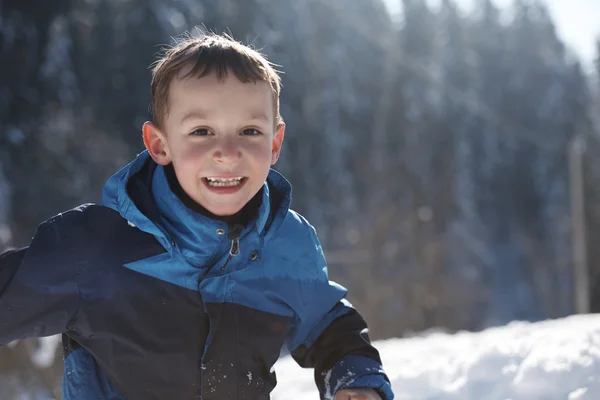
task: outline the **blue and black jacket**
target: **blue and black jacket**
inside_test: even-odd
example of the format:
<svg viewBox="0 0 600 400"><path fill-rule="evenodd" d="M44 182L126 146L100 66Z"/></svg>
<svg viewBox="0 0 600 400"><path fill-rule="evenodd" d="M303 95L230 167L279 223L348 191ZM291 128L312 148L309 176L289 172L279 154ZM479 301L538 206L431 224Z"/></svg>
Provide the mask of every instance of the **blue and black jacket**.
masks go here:
<svg viewBox="0 0 600 400"><path fill-rule="evenodd" d="M378 352L370 345L365 322L345 299L346 289L328 280L326 263L314 229L304 218L290 209L291 188L287 180L272 170L260 194L263 198L254 217L244 226L235 226L193 211L170 189L165 168L156 165L145 152L111 178L105 186L102 205L84 205L54 217L40 225L29 247L0 254L0 345L22 338L63 334L65 364L63 391L64 400L109 400L198 399L206 400L267 399L277 381L272 368L285 344L300 366L314 368L316 384L323 399L332 398L340 388L373 387L387 400L393 399L390 383L382 369Z"/></svg>

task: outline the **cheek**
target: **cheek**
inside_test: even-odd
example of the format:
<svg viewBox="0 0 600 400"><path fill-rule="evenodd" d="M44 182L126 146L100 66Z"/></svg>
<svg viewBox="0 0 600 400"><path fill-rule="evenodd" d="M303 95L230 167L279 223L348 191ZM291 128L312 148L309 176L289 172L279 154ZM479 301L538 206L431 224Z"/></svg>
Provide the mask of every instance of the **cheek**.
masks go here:
<svg viewBox="0 0 600 400"><path fill-rule="evenodd" d="M187 165L193 164L197 164L203 160L208 153L206 146L201 146L197 144L193 143L180 143L177 148L174 149L174 153L172 157L174 161L174 164Z"/></svg>
<svg viewBox="0 0 600 400"><path fill-rule="evenodd" d="M263 143L258 143L250 145L245 147L245 153L255 162L261 163L270 162L271 158L271 142L267 143L261 142Z"/></svg>
<svg viewBox="0 0 600 400"><path fill-rule="evenodd" d="M182 146L174 153L172 158L174 167L179 181L184 187L188 182L192 183L196 181L198 174L205 162L204 152L196 146L191 146Z"/></svg>
<svg viewBox="0 0 600 400"><path fill-rule="evenodd" d="M192 164L188 163L181 163L179 164L174 164L176 175L180 185L187 191L191 188L196 187L197 177L197 169Z"/></svg>

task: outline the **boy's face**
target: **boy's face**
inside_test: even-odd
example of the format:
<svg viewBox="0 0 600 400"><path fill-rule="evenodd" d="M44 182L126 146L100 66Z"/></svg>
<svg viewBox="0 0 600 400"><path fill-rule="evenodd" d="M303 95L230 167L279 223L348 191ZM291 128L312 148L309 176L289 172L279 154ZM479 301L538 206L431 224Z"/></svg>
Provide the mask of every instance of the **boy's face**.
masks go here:
<svg viewBox="0 0 600 400"><path fill-rule="evenodd" d="M215 215L223 216L235 214L258 192L265 182L270 168L278 159L284 136L285 125L276 126L271 88L266 82L242 83L230 71L224 80L218 81L215 72L201 78L191 76L184 79L178 78L188 73L185 69L169 85L169 112L161 129L148 121L143 128L144 142L152 157L158 164L167 165L172 162L179 183L190 197Z"/></svg>

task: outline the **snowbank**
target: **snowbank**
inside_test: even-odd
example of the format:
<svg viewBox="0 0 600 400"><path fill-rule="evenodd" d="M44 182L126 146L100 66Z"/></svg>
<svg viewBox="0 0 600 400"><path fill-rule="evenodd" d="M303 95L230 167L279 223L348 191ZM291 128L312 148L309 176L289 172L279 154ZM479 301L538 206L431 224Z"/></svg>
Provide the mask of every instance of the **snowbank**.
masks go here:
<svg viewBox="0 0 600 400"><path fill-rule="evenodd" d="M537 323L515 322L503 327L489 329L479 333L460 333L452 335L437 333L430 336L388 340L374 343L381 353L385 368L392 382L397 399L408 400L578 400L600 399L600 315L587 315ZM301 370L290 357L285 357L275 365L279 383L273 394L273 400L304 399L319 399L313 381L312 370Z"/></svg>

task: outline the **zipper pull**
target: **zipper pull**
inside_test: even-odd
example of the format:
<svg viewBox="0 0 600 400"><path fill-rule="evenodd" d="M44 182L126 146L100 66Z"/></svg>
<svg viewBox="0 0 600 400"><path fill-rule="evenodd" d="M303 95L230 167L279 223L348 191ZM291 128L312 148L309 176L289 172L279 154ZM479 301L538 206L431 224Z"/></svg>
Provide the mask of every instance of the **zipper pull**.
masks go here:
<svg viewBox="0 0 600 400"><path fill-rule="evenodd" d="M239 245L239 236L235 238L231 240L232 241L229 254L230 254L230 257L234 257L240 254Z"/></svg>
<svg viewBox="0 0 600 400"><path fill-rule="evenodd" d="M235 237L237 238L232 239L231 248L230 246L229 256L226 261L224 265L220 268L221 271L225 271L225 268L234 257L240 254L239 247L239 237Z"/></svg>
<svg viewBox="0 0 600 400"><path fill-rule="evenodd" d="M230 228L228 237L231 241L231 245L228 258L225 263L221 268L221 271L225 271L226 266L228 265L232 258L238 256L240 253L240 245L239 247L240 240L240 236L245 226L242 225L237 224Z"/></svg>
<svg viewBox="0 0 600 400"><path fill-rule="evenodd" d="M239 247L240 236L245 226L238 224L234 224L236 225L231 226L229 232L228 237L231 241L231 245L229 255L230 253L230 257L234 257L240 254Z"/></svg>

